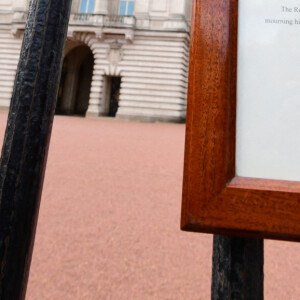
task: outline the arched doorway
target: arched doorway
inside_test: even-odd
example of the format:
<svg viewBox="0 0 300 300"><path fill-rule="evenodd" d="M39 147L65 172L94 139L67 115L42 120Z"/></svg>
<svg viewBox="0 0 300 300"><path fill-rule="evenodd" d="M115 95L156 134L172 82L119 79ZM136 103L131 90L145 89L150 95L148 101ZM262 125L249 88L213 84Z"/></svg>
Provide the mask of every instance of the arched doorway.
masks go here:
<svg viewBox="0 0 300 300"><path fill-rule="evenodd" d="M85 116L86 112L88 108L90 91L93 71L94 63L94 59L93 54L89 47L85 45L80 45L69 52L65 58L63 63L62 72L58 96L56 110L56 114L77 115Z"/></svg>

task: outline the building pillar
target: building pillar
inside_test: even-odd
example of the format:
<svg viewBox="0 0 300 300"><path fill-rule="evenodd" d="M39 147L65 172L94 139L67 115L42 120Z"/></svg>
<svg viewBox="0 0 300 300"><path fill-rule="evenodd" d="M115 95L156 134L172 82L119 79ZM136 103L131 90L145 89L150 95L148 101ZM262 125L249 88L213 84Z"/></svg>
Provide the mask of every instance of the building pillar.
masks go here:
<svg viewBox="0 0 300 300"><path fill-rule="evenodd" d="M185 7L186 5L185 0L172 0L170 3L170 16L184 16L185 14Z"/></svg>
<svg viewBox="0 0 300 300"><path fill-rule="evenodd" d="M103 75L98 73L100 71L94 68L94 72L92 78L91 89L90 93L88 110L86 115L89 117L105 115L105 105L103 97Z"/></svg>
<svg viewBox="0 0 300 300"><path fill-rule="evenodd" d="M110 0L97 0L99 1L95 1L95 6L94 13L97 14L106 14L104 15L108 14L108 1Z"/></svg>
<svg viewBox="0 0 300 300"><path fill-rule="evenodd" d="M135 5L134 14L136 18L137 26L141 28L149 28L150 23L149 18L149 4L150 0L136 0L135 3Z"/></svg>
<svg viewBox="0 0 300 300"><path fill-rule="evenodd" d="M20 36L22 30L22 33L24 29L24 25L27 18L27 12L29 8L29 0L13 0L13 12L14 10L13 18L13 22L15 22L18 24L16 25L14 24L12 28L12 33L16 36ZM20 25L21 23L21 27Z"/></svg>
<svg viewBox="0 0 300 300"><path fill-rule="evenodd" d="M13 7L14 11L23 11L28 10L29 2L28 0L13 0Z"/></svg>
<svg viewBox="0 0 300 300"><path fill-rule="evenodd" d="M135 3L135 14L136 16L143 15L141 16L145 15L148 15L149 9L149 0L136 0Z"/></svg>
<svg viewBox="0 0 300 300"><path fill-rule="evenodd" d="M177 30L188 31L189 29L186 16L186 10L187 4L186 0L172 0L169 4L169 20L165 22L165 25L164 25L166 29L172 29L176 28Z"/></svg>
<svg viewBox="0 0 300 300"><path fill-rule="evenodd" d="M72 3L71 9L71 13L78 13L79 11L79 0L73 0Z"/></svg>

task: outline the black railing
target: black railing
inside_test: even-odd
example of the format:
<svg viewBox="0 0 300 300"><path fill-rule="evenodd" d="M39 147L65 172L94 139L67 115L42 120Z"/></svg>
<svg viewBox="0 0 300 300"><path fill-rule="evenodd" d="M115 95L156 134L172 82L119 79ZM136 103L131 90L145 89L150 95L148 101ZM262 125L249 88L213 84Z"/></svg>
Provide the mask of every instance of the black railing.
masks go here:
<svg viewBox="0 0 300 300"><path fill-rule="evenodd" d="M86 23L87 24L91 24L99 26L112 27L128 27L130 28L135 27L136 23L136 18L133 16L110 15L95 14L81 13L80 13L76 13L71 15L70 23L79 22L82 24Z"/></svg>
<svg viewBox="0 0 300 300"><path fill-rule="evenodd" d="M119 26L134 27L136 23L136 20L134 16L130 16L112 15L105 15L104 18L104 26Z"/></svg>
<svg viewBox="0 0 300 300"><path fill-rule="evenodd" d="M92 22L96 20L96 16L97 16L96 14L80 13L74 13L76 14L72 14L71 17L70 21L92 21ZM102 16L100 15L99 15L100 17Z"/></svg>

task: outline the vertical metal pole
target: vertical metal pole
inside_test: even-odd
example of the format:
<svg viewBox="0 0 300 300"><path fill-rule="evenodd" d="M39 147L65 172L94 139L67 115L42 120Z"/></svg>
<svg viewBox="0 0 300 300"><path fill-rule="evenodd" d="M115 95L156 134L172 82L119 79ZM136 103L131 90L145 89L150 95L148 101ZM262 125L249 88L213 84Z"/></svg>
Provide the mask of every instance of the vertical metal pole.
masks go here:
<svg viewBox="0 0 300 300"><path fill-rule="evenodd" d="M62 58L70 12L71 0L32 0L30 5L29 14L22 47L8 119L0 163L0 300L17 300L25 298L28 277L31 260L43 181L59 82Z"/></svg>
<svg viewBox="0 0 300 300"><path fill-rule="evenodd" d="M212 286L212 300L263 300L263 265L264 257L263 252L264 247L263 240L259 239L249 239L214 235L213 252L213 263Z"/></svg>

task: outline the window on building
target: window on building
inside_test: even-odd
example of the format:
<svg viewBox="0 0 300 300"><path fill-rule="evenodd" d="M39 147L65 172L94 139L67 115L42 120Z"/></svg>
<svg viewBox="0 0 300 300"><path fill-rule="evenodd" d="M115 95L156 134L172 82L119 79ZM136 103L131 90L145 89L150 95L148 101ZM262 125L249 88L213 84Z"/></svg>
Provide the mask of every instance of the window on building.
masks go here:
<svg viewBox="0 0 300 300"><path fill-rule="evenodd" d="M135 5L134 1L120 1L119 15L126 15L130 16L133 15L134 11L134 3Z"/></svg>
<svg viewBox="0 0 300 300"><path fill-rule="evenodd" d="M81 0L80 11L80 13L90 13L90 14L94 12L95 2L95 0Z"/></svg>

